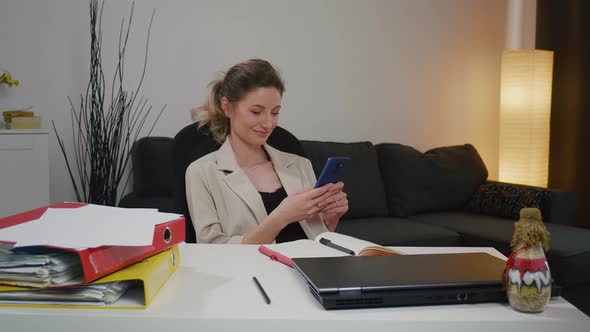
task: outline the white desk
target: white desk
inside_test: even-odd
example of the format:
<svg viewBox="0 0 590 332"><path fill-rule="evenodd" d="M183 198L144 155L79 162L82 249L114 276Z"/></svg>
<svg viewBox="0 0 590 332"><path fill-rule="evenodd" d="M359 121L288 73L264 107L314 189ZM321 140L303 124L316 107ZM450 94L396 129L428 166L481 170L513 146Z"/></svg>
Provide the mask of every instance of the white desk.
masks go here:
<svg viewBox="0 0 590 332"><path fill-rule="evenodd" d="M326 311L309 292L304 280L292 269L271 260L257 252L257 246L222 245L184 245L181 249L181 266L146 310L116 310L0 308L0 330L9 332L24 331L83 331L87 332L104 331L170 332L175 331L336 331L340 332L391 331L503 331L590 331L590 318L562 298L552 299L544 312L540 314L527 314L516 312L507 304L490 303L473 305L458 305L364 309ZM266 305L252 280L256 275L272 300L270 305ZM407 253L422 253L433 249L403 247ZM467 251L467 248L449 248L443 252ZM491 253L504 257L493 249L486 249Z"/></svg>

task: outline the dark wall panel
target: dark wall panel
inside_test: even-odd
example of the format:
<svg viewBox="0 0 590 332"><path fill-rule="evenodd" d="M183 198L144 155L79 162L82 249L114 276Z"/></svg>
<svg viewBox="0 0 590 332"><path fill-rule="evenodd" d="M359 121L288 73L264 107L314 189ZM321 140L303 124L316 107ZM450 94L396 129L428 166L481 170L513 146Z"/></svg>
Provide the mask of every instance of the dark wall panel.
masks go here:
<svg viewBox="0 0 590 332"><path fill-rule="evenodd" d="M572 191L578 193L577 212L573 223L579 226L590 228L590 38L590 1L582 0L537 0L536 49L554 50L554 67L552 101L549 176L549 187Z"/></svg>

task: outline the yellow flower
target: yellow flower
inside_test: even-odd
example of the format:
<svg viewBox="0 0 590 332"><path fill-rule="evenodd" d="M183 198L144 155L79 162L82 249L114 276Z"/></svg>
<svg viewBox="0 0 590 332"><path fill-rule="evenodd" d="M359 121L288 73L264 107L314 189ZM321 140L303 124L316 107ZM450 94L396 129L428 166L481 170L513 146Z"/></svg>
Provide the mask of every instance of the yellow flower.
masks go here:
<svg viewBox="0 0 590 332"><path fill-rule="evenodd" d="M19 80L13 80L13 79L11 75L8 71L4 71L0 76L0 84L6 84L9 86L7 87L19 86L20 83Z"/></svg>

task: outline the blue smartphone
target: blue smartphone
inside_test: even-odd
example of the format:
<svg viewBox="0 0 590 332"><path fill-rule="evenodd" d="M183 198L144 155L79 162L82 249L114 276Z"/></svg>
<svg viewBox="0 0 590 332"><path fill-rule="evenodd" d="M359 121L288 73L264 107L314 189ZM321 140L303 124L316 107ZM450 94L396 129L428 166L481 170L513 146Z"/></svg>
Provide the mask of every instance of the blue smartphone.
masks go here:
<svg viewBox="0 0 590 332"><path fill-rule="evenodd" d="M327 161L324 167L314 188L318 188L328 183L336 183L341 181L346 169L349 162L351 158L347 157L330 157Z"/></svg>

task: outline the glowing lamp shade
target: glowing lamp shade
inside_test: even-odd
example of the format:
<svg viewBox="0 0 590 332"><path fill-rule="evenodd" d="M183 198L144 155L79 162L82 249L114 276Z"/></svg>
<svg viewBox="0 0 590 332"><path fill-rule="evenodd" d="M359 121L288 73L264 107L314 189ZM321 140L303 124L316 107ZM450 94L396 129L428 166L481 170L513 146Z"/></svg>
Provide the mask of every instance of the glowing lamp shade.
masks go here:
<svg viewBox="0 0 590 332"><path fill-rule="evenodd" d="M553 52L542 50L515 50L504 52L502 56L501 75L499 165L499 180L503 182L516 183L543 187L547 187L549 152L550 118L551 95L553 64Z"/></svg>

